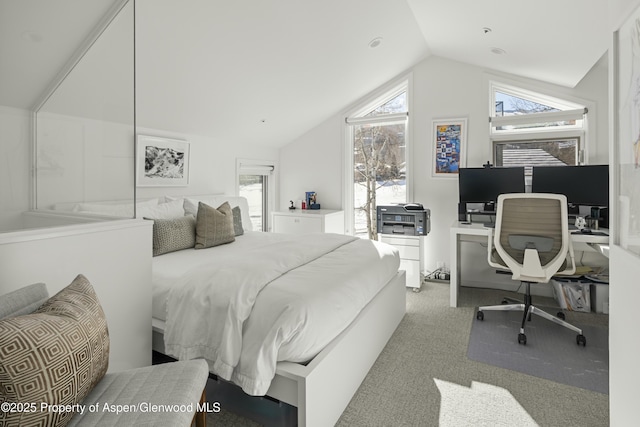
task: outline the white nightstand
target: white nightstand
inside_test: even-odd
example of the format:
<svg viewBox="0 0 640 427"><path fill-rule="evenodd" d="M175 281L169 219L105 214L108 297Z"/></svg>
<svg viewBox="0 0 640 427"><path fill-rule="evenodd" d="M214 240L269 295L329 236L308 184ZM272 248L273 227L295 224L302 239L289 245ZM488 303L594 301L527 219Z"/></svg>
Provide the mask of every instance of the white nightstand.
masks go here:
<svg viewBox="0 0 640 427"><path fill-rule="evenodd" d="M421 269L424 250L424 236L388 235L390 234L378 234L379 241L392 245L398 249L400 257L400 265L399 270L406 270L406 286L412 288L416 293L420 290L422 278L421 277Z"/></svg>
<svg viewBox="0 0 640 427"><path fill-rule="evenodd" d="M272 212L272 231L280 233L291 233L296 234L315 233L320 232L344 234L344 211L323 209L315 210L308 210L297 209L293 210Z"/></svg>

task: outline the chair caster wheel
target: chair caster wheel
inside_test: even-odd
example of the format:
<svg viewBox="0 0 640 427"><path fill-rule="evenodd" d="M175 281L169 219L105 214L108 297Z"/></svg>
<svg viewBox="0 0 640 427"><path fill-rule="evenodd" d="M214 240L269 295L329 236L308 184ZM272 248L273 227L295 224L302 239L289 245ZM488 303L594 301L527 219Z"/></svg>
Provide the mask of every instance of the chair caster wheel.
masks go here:
<svg viewBox="0 0 640 427"><path fill-rule="evenodd" d="M576 340L577 344L578 345L582 344L584 348L586 345L586 339L584 335L580 334L576 336Z"/></svg>
<svg viewBox="0 0 640 427"><path fill-rule="evenodd" d="M522 333L521 333L518 336L518 343L521 344L526 345L526 340L527 342L526 335Z"/></svg>
<svg viewBox="0 0 640 427"><path fill-rule="evenodd" d="M476 315L476 319L481 321L484 320L484 313L482 311L478 311Z"/></svg>
<svg viewBox="0 0 640 427"><path fill-rule="evenodd" d="M564 313L562 312L558 312L557 315L558 318L562 320L565 320L566 318Z"/></svg>

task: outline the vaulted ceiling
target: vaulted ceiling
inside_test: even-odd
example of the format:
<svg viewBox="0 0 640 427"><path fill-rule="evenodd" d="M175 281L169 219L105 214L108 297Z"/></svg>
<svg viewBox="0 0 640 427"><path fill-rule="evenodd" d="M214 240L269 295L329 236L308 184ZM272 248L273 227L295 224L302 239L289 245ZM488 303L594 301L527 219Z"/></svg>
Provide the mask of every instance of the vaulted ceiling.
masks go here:
<svg viewBox="0 0 640 427"><path fill-rule="evenodd" d="M394 77L431 55L573 88L606 51L609 44L606 0L540 0L536 2L457 0L335 0L313 1L287 0L136 0L136 96L138 125L148 128L208 136L237 143L261 143L276 146L287 143ZM117 0L0 0L0 105L30 109L87 36ZM374 39L381 41L376 48L369 46Z"/></svg>

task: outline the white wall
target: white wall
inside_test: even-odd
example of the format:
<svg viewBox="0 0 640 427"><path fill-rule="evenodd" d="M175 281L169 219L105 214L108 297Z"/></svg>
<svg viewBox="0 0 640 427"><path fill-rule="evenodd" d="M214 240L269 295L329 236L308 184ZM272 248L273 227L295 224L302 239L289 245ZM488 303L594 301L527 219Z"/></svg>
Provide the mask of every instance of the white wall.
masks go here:
<svg viewBox="0 0 640 427"><path fill-rule="evenodd" d="M190 142L190 173L188 187L137 187L137 198L141 199L172 195L227 194L237 194L236 171L236 162L237 158L264 160L278 162L278 153L277 149L262 146L258 143L254 145L239 145L231 141L225 141L214 138L195 135L189 135L144 128L138 128L138 134L156 136L184 140Z"/></svg>
<svg viewBox="0 0 640 427"><path fill-rule="evenodd" d="M486 76L482 69L438 58L429 58L413 68L414 89L413 94L413 109L410 113L413 129L413 168L414 200L431 209L431 232L425 240L424 264L423 269L433 271L437 262L444 262L450 266L448 256L449 228L452 222L457 219L458 183L457 178L432 178L431 162L433 159L432 120L440 118L464 117L468 120L466 166L480 166L491 158L491 148L488 138L488 117L489 95Z"/></svg>
<svg viewBox="0 0 640 427"><path fill-rule="evenodd" d="M51 296L69 284L80 273L87 277L95 289L107 319L111 343L109 363L109 370L117 371L151 364L151 280L152 222L139 220L119 220L92 225L76 225L38 230L22 231L0 234L0 295L36 282L44 282Z"/></svg>
<svg viewBox="0 0 640 427"><path fill-rule="evenodd" d="M640 372L637 368L638 353L640 355L640 342L633 338L633 327L637 323L638 301L640 301L640 288L637 284L640 276L640 261L638 257L617 246L612 246L610 254L610 315L609 324L610 406L610 425L615 427L628 425L637 419L637 386L640 382ZM609 5L609 21L612 32L617 30L623 22L640 4L639 0L610 0ZM611 132L610 147L612 155L619 145ZM617 204L613 204L613 215L617 215ZM611 105L610 117L613 118L614 105ZM612 63L609 68L614 69Z"/></svg>
<svg viewBox="0 0 640 427"><path fill-rule="evenodd" d="M640 261L637 256L629 253L617 246L612 246L610 254L610 270L609 301L610 305L609 334L610 421L611 426L626 426L633 420L637 420L637 387L640 382L640 371L637 366L640 352L640 341L636 340L635 326L638 322L638 303L640 299L640 286L638 286L638 277L640 277Z"/></svg>
<svg viewBox="0 0 640 427"><path fill-rule="evenodd" d="M595 67L576 88L572 89L488 71L481 68L432 56L411 69L413 75L412 108L410 116L413 156L412 160L414 201L419 202L431 210L432 231L425 240L425 270L433 270L439 260L448 263L449 228L452 222L457 219L458 181L454 178L431 178L432 145L432 120L439 118L468 117L468 126L466 162L467 167L480 166L492 158L488 124L489 104L489 81L493 79L556 96L588 101L592 104L596 119L590 121L592 132L588 148L590 163L608 163L607 72L605 67ZM328 196L332 202L331 208L342 208L341 200L336 196L342 194L343 137L342 130L345 114L338 114L280 150L281 190L279 207L285 207L291 197L308 188L315 188L322 203ZM467 278L473 275L464 272ZM309 162L303 160L313 157Z"/></svg>
<svg viewBox="0 0 640 427"><path fill-rule="evenodd" d="M28 111L4 106L0 106L0 233L22 228L21 213L29 208L30 200L30 166L31 162L30 151L30 116Z"/></svg>
<svg viewBox="0 0 640 427"><path fill-rule="evenodd" d="M343 191L342 181L343 171L343 149L341 144L343 119L334 117L321 124L280 151L280 181L279 185L280 195L279 201L276 206L277 210L287 209L290 200L296 201L304 199L305 192L314 190L317 194L317 200L323 209L342 209Z"/></svg>
<svg viewBox="0 0 640 427"><path fill-rule="evenodd" d="M58 203L115 200L133 200L134 196L134 159L134 130L132 125L50 113L39 113L37 123L38 140L36 153L38 170L36 181L36 208L41 209L50 209L52 205Z"/></svg>
<svg viewBox="0 0 640 427"><path fill-rule="evenodd" d="M76 117L46 114L39 120L38 130L43 136L38 148L39 165L50 165L50 170L40 170L37 187L38 191L38 208L49 208L53 203L116 200L133 200L133 190L135 179L133 171L134 157L134 137L131 127L120 124ZM138 199L152 198L167 195L187 195L216 193L236 194L236 158L277 161L278 151L258 144L240 146L232 141L222 141L215 138L177 133L154 129L138 128L136 133L187 141L190 145L190 168L189 185L180 187L138 187L135 194ZM28 168L23 168L23 176L28 177Z"/></svg>

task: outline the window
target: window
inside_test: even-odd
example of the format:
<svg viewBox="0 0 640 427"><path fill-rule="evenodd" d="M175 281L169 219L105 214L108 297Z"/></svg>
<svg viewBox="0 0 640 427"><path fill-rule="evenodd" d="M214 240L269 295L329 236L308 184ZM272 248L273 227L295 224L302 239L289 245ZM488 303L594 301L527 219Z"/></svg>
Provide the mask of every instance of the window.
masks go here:
<svg viewBox="0 0 640 427"><path fill-rule="evenodd" d="M494 166L524 166L527 179L530 183L531 167L538 165L578 165L584 156L584 149L587 132L587 109L583 105L519 88L495 83L491 83L492 101L490 115L490 131L493 153Z"/></svg>
<svg viewBox="0 0 640 427"><path fill-rule="evenodd" d="M273 187L272 183L275 166L272 162L266 161L244 160L238 160L237 164L238 190L238 195L246 198L249 206L249 214L252 224L253 231L268 231L269 227L268 214L271 209L270 204L273 199Z"/></svg>
<svg viewBox="0 0 640 427"><path fill-rule="evenodd" d="M525 166L525 176L530 176L532 166L554 166L573 165L577 164L579 140L579 138L568 138L566 139L534 140L498 141L494 141L494 165L508 167Z"/></svg>
<svg viewBox="0 0 640 427"><path fill-rule="evenodd" d="M346 119L347 127L347 142L349 154L347 189L346 193L350 195L346 203L346 211L353 213L347 220L351 225L347 227L356 236L377 240L376 210L378 205L407 203L407 129L408 117L407 84L406 82L361 108L358 113Z"/></svg>

